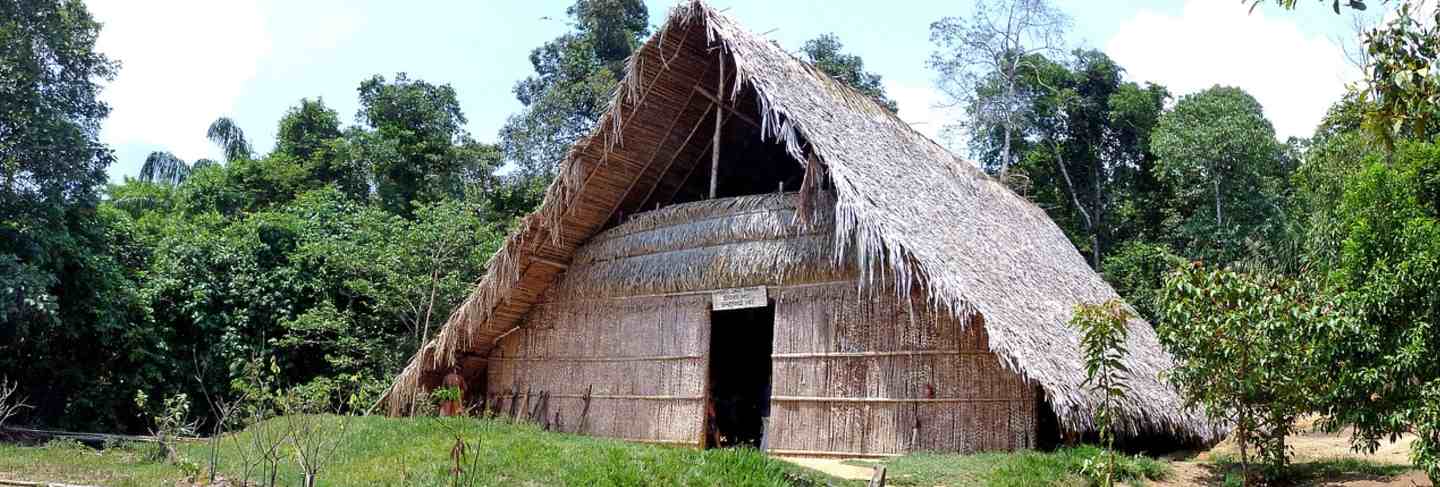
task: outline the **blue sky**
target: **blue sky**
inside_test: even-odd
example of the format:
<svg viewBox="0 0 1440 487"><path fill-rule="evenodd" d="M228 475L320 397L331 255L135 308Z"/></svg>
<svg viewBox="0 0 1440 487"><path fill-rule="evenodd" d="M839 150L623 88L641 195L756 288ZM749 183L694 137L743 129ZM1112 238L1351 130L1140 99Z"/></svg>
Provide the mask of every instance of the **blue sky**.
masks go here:
<svg viewBox="0 0 1440 487"><path fill-rule="evenodd" d="M220 155L203 137L207 124L220 115L232 116L262 152L273 147L275 125L284 111L303 97L320 97L350 122L357 108L355 89L369 75L408 72L412 77L455 86L475 138L491 142L507 116L521 108L509 89L529 73L528 51L566 30L564 11L571 0L495 1L437 1L339 0L210 2L187 0L86 0L103 27L99 49L124 63L118 77L102 95L114 108L101 137L116 150L119 161L109 170L112 180L137 173L144 156L153 150L169 150L187 160ZM1308 134L1325 109L1357 74L1346 62L1334 38L1348 37L1350 18L1332 14L1325 4L1306 2L1299 12L1286 12L1267 5L1251 15L1238 0L1054 0L1073 20L1071 44L1104 50L1126 67L1132 80L1162 83L1179 96L1218 83L1244 87L1260 100L1281 136ZM794 51L806 40L830 31L838 35L849 51L863 56L867 69L883 76L889 93L900 103L901 117L926 133L934 134L955 115L933 107L941 100L925 62L933 48L928 37L928 24L945 16L965 16L971 9L969 1L711 0L753 30ZM673 0L647 0L653 26L661 23Z"/></svg>

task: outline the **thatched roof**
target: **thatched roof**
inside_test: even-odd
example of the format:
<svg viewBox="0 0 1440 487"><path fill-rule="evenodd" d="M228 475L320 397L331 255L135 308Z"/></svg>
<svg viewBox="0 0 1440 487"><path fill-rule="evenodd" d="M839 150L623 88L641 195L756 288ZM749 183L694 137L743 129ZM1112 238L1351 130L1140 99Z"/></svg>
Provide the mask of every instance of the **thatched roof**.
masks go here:
<svg viewBox="0 0 1440 487"><path fill-rule="evenodd" d="M456 309L440 333L403 372L387 396L393 411L407 403L421 386L422 376L471 358L481 361L499 337L518 326L529 309L576 257L575 253L619 214L632 214L677 191L695 165L708 164L706 136L691 137L704 127L714 105L701 88L727 77L722 100L757 119L764 137L784 143L785 151L807 170L801 198L829 199L815 194L817 174L827 174L833 186L833 209L817 215L833 219L835 259L852 261L864 281L906 292L918 285L933 303L958 315L979 313L984 316L991 347L1006 365L1040 386L1065 429L1090 432L1098 397L1085 389L1078 334L1067 324L1076 305L1117 298L1115 291L1090 269L1068 239L1043 211L916 131L865 96L841 84L773 44L741 28L735 20L697 0L673 8L665 25L628 61L625 79L595 131L571 150L538 211L526 217L494 257L472 296ZM1217 430L1197 412L1183 408L1177 393L1159 377L1173 365L1149 325L1137 320L1130 325L1128 364L1133 392L1119 410L1122 433L1170 435L1210 440Z"/></svg>

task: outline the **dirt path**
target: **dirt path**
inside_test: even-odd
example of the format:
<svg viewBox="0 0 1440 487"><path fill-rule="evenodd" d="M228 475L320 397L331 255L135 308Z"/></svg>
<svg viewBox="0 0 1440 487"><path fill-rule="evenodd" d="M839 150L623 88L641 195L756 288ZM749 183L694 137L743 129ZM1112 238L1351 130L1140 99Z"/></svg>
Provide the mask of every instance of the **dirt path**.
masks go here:
<svg viewBox="0 0 1440 487"><path fill-rule="evenodd" d="M869 480L873 474L873 468L853 465L842 463L848 460L843 458L827 458L782 456L777 458L787 462L818 471L836 477L849 480Z"/></svg>
<svg viewBox="0 0 1440 487"><path fill-rule="evenodd" d="M1303 433L1290 437L1287 442L1293 449L1293 462L1298 463L1347 458L1355 458L1383 464L1409 465L1408 453L1414 436L1406 435L1395 443L1384 442L1374 454L1365 455L1351 451L1348 431L1339 434ZM1163 487L1204 487L1222 485L1223 473L1214 465L1212 458L1217 455L1238 456L1238 450L1233 442L1226 441L1206 451L1171 460L1172 477L1164 481L1147 483L1147 485ZM1411 470L1398 476L1386 478L1355 474L1306 485L1334 487L1434 487L1420 471ZM778 457L785 461L843 479L868 480L874 472L871 468L843 463L848 459L805 457Z"/></svg>
<svg viewBox="0 0 1440 487"><path fill-rule="evenodd" d="M1303 463L1311 461L1354 458L1382 464L1409 465L1410 444L1415 440L1411 435L1403 436L1395 443L1383 442L1374 454L1362 454L1351 451L1348 431L1337 434L1302 433L1289 437L1286 442L1293 450L1293 463ZM1211 461L1214 455L1238 456L1238 447L1232 442L1227 440L1208 451L1197 454L1191 458L1172 461L1173 477L1165 481L1149 484L1165 487L1190 487L1220 485L1222 476ZM1423 473L1412 470L1394 477L1384 478L1356 474L1311 484L1310 485L1356 487L1433 487Z"/></svg>

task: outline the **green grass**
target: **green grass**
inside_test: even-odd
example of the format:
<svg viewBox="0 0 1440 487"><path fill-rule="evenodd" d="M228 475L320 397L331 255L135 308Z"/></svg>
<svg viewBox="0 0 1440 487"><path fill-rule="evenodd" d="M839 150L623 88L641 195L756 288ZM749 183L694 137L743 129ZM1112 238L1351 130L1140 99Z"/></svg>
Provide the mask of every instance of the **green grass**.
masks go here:
<svg viewBox="0 0 1440 487"><path fill-rule="evenodd" d="M1012 453L986 453L966 455L956 454L924 453L912 454L885 461L889 486L938 486L982 485L999 487L1018 486L1085 486L1091 482L1080 472L1086 460L1101 454L1102 450L1092 446L1083 446L1047 452L1027 451ZM1118 477L1132 484L1139 484L1146 480L1159 480L1169 476L1169 467L1164 462L1146 457L1119 455Z"/></svg>
<svg viewBox="0 0 1440 487"><path fill-rule="evenodd" d="M39 447L24 447L0 443L0 478L8 480L42 480L69 483L84 483L123 486L143 486L172 485L184 476L179 467L146 461L141 451L126 447L109 449L101 452L72 441L54 441Z"/></svg>
<svg viewBox="0 0 1440 487"><path fill-rule="evenodd" d="M623 441L540 431L539 427L465 418L402 418L361 417L343 419L349 422L332 466L319 473L320 485L447 485L451 466L449 454L457 432L470 442L479 441L478 455L471 456L466 468L480 480L476 485L823 485L836 479L768 457L754 450L731 449L698 451L693 449L628 443ZM41 480L128 486L172 485L186 476L178 467L144 461L143 448L123 447L99 451L69 443L54 448L0 446L0 478ZM251 428L221 442L219 473L237 479L242 462L237 440L242 444L262 429L284 427L284 419L277 419ZM286 462L278 475L281 485L298 485L302 478L287 447ZM208 452L206 444L185 444L179 449L184 459L204 467ZM325 417L332 425L343 420L338 417Z"/></svg>

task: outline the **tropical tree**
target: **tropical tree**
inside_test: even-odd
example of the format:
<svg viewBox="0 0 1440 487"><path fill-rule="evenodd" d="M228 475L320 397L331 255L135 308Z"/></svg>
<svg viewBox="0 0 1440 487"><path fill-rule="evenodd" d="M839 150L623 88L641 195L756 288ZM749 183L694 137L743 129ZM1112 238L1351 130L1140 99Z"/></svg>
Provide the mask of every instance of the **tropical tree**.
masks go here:
<svg viewBox="0 0 1440 487"><path fill-rule="evenodd" d="M1077 50L1066 56L1053 59L1035 53L1024 60L1014 90L1025 104L1020 111L1025 115L1015 120L1010 151L1018 157L1006 182L1043 208L1056 221L1097 270L1110 250L1134 239L1156 239L1163 232L1164 204L1169 198L1167 189L1154 175L1155 156L1150 150L1150 137L1169 95L1164 87L1124 81L1123 68L1099 51ZM981 120L971 123L971 145L985 167L1003 166L1006 129L1003 119ZM997 102L1010 90L996 78L979 88L973 111Z"/></svg>
<svg viewBox="0 0 1440 487"><path fill-rule="evenodd" d="M1393 151L1396 142L1401 138L1427 139L1440 133L1440 4L1422 0L1399 0L1399 5L1383 26L1359 28L1363 49L1359 54L1366 77L1364 89L1359 92L1365 101L1371 102L1365 114L1366 127L1383 141L1387 149ZM1342 4L1358 11L1366 10L1367 4L1365 0L1347 0ZM1298 0L1275 0L1276 4L1287 9L1297 9ZM1331 0L1331 7L1337 15L1341 12L1342 0ZM1266 0L1248 0L1253 11ZM1429 13L1422 11L1428 4L1432 7Z"/></svg>
<svg viewBox="0 0 1440 487"><path fill-rule="evenodd" d="M880 75L864 71L863 59L857 55L844 53L843 45L835 34L827 33L805 42L800 49L804 59L835 79L845 83L860 92L872 98L876 103L894 113L898 112L898 104L886 95Z"/></svg>
<svg viewBox="0 0 1440 487"><path fill-rule="evenodd" d="M207 138L221 148L227 162L251 158L252 150L241 129L231 118L221 116L211 123L207 130Z"/></svg>
<svg viewBox="0 0 1440 487"><path fill-rule="evenodd" d="M510 117L500 131L500 146L507 160L517 164L518 173L512 185L527 190L526 197L532 206L538 203L543 189L550 181L570 146L593 129L624 73L624 62L649 34L648 11L641 0L578 0L567 9L571 30L531 51L530 60L535 73L515 85L512 91L525 108Z"/></svg>
<svg viewBox="0 0 1440 487"><path fill-rule="evenodd" d="M1083 304L1076 306L1070 324L1080 332L1080 345L1086 377L1083 384L1102 399L1096 410L1095 418L1100 440L1107 451L1100 465L1088 459L1084 467L1100 480L1100 485L1107 487L1115 486L1117 459L1114 450L1116 417L1115 412L1120 402L1125 400L1131 390L1128 384L1129 371L1125 364L1128 323L1136 317L1128 306L1116 298L1099 304Z"/></svg>
<svg viewBox="0 0 1440 487"><path fill-rule="evenodd" d="M279 122L275 152L288 155L302 160L308 159L321 153L335 140L342 137L341 123L337 112L327 106L322 99L311 100L303 97L298 105L291 107Z"/></svg>
<svg viewBox="0 0 1440 487"><path fill-rule="evenodd" d="M1217 86L1181 98L1174 108L1161 116L1151 138L1151 148L1158 158L1156 169L1158 178L1175 190L1175 212L1180 221L1176 237L1177 247L1186 255L1226 263L1242 258L1247 241L1266 239L1276 231L1270 224L1278 223L1278 185L1283 184L1290 171L1270 123L1265 117L1258 101L1239 88Z"/></svg>
<svg viewBox="0 0 1440 487"><path fill-rule="evenodd" d="M352 143L365 160L364 165L371 168L380 202L390 211L405 216L411 215L416 204L463 195L463 172L479 163L468 148L476 144L463 127L467 122L453 88L447 84L434 84L421 80L411 80L405 73L399 73L392 82L378 75L361 83L359 90L361 107L356 117L365 123L369 131L354 132Z"/></svg>
<svg viewBox="0 0 1440 487"><path fill-rule="evenodd" d="M169 152L165 151L154 151L149 154L142 165L139 174L140 181L174 186L178 185L188 177L192 169L186 162Z"/></svg>
<svg viewBox="0 0 1440 487"><path fill-rule="evenodd" d="M29 397L31 419L44 422L73 413L72 423L81 426L115 420L110 404L129 396L116 393L111 372L124 365L112 361L119 352L137 344L125 337L145 334L130 323L137 315L134 277L142 255L133 245L123 213L97 205L114 154L97 137L110 108L97 97L102 85L114 77L119 66L94 48L101 28L79 0L0 0L0 145L0 351L0 369L22 385L17 395Z"/></svg>
<svg viewBox="0 0 1440 487"><path fill-rule="evenodd" d="M208 158L202 158L195 161L190 168L192 173L206 168L221 166L218 162Z"/></svg>
<svg viewBox="0 0 1440 487"><path fill-rule="evenodd" d="M338 113L327 106L322 99L301 99L298 105L291 107L278 123L276 146L272 155L290 160L303 167L309 179L316 184L334 184L344 193L357 200L363 200L370 197L373 167L365 163L366 159L358 156L354 148L354 142L367 140L358 129L352 132L353 138L347 137L341 126Z"/></svg>
<svg viewBox="0 0 1440 487"><path fill-rule="evenodd" d="M1388 148L1393 149L1397 138L1407 137L1424 140L1440 133L1440 3L1436 3L1428 15L1419 11L1425 3L1405 1L1395 12L1395 18L1363 35L1363 43L1370 63L1367 90L1361 92L1373 102L1366 118L1367 126L1384 140Z"/></svg>
<svg viewBox="0 0 1440 487"><path fill-rule="evenodd" d="M1016 139L1017 128L1024 116L1026 103L1019 88L1025 61L1031 54L1053 54L1060 51L1070 19L1047 0L982 0L975 3L975 11L970 18L946 17L930 25L931 39L938 49L931 55L929 65L939 73L938 86L953 105L968 108L971 123L1001 127L998 165L985 168L1003 177L1015 160L1011 145ZM998 96L982 97L978 94L988 85L998 86ZM965 128L964 124L956 124L950 130Z"/></svg>
<svg viewBox="0 0 1440 487"><path fill-rule="evenodd" d="M1307 339L1314 334L1317 324L1327 317L1328 305L1299 283L1276 277L1209 268L1198 263L1167 274L1160 302L1165 322L1158 330L1163 345L1178 360L1168 379L1177 386L1188 405L1201 406L1209 417L1219 419L1234 427L1247 485L1250 479L1251 448L1257 448L1271 478L1281 475L1290 458L1285 439L1294 430L1297 417L1311 409L1318 384L1315 368L1325 362Z"/></svg>
<svg viewBox="0 0 1440 487"><path fill-rule="evenodd" d="M1410 431L1417 435L1411 459L1434 480L1440 481L1440 417L1435 406L1440 398L1440 336L1435 327L1440 321L1440 243L1440 144L1405 142L1398 145L1393 159L1374 152L1365 159L1364 166L1347 179L1331 229L1320 231L1340 236L1334 260L1315 260L1316 272L1326 278L1334 304L1345 314L1324 322L1317 339L1323 353L1319 370L1329 385L1319 399L1326 429L1353 428L1353 446L1372 452L1382 441Z"/></svg>

